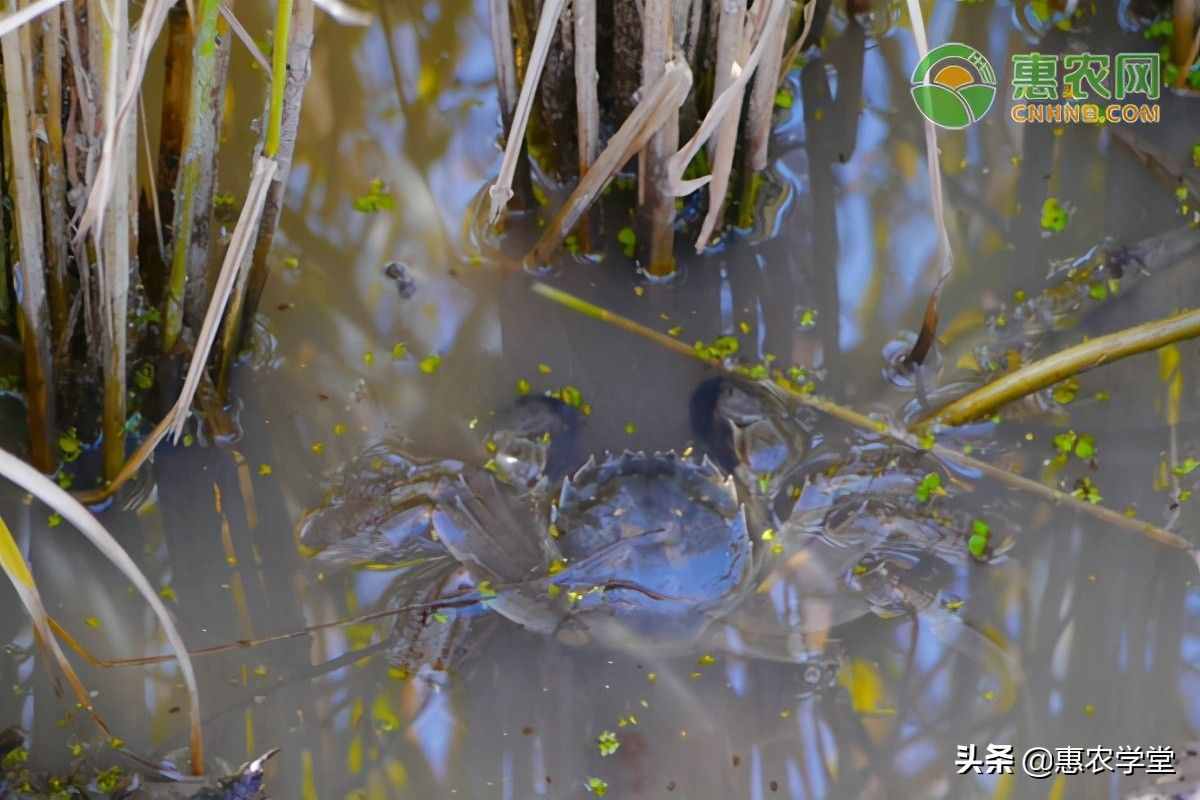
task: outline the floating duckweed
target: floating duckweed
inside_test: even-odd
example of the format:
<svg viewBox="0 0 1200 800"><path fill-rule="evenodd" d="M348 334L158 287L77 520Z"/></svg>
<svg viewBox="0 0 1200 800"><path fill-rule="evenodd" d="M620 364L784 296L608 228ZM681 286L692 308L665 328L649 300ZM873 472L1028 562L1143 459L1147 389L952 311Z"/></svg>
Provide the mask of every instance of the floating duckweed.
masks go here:
<svg viewBox="0 0 1200 800"><path fill-rule="evenodd" d="M556 599L560 596L561 592L561 587L556 584L551 584L547 589L547 594L550 599Z"/></svg>
<svg viewBox="0 0 1200 800"><path fill-rule="evenodd" d="M771 546L771 553L774 555L781 555L784 551L783 545L779 543L776 543Z"/></svg>
<svg viewBox="0 0 1200 800"><path fill-rule="evenodd" d="M765 474L757 476L757 484L761 493L765 494L769 493L771 480L770 474Z"/></svg>
<svg viewBox="0 0 1200 800"><path fill-rule="evenodd" d="M1090 717L1094 716L1096 710L1094 705L1090 703L1084 705L1083 712L1086 716Z"/></svg>
<svg viewBox="0 0 1200 800"><path fill-rule="evenodd" d="M496 596L496 592L492 587L491 582L487 580L484 580L479 582L477 589L478 594L482 597L487 598L493 598Z"/></svg>
<svg viewBox="0 0 1200 800"><path fill-rule="evenodd" d="M183 443L185 447L190 447L194 444L195 440L192 434L189 433L184 435L183 439Z"/></svg>
<svg viewBox="0 0 1200 800"><path fill-rule="evenodd" d="M673 337L679 337L683 332L684 328L680 325L675 325L668 329L667 333Z"/></svg>
<svg viewBox="0 0 1200 800"><path fill-rule="evenodd" d="M532 388L530 382L524 378L519 378L516 383L516 390L519 395L523 396L529 394Z"/></svg>
<svg viewBox="0 0 1200 800"><path fill-rule="evenodd" d="M915 493L916 500L921 503L928 503L933 496L943 496L947 494L946 490L942 487L942 480L939 473L931 472L926 474L916 488Z"/></svg>
<svg viewBox="0 0 1200 800"><path fill-rule="evenodd" d="M624 432L628 435L633 435L637 432L637 428L635 422L627 422L624 426Z"/></svg>
<svg viewBox="0 0 1200 800"><path fill-rule="evenodd" d="M356 198L353 203L354 210L360 213L371 214L386 210L394 209L394 199L381 179L376 178L371 181L367 194Z"/></svg>
<svg viewBox="0 0 1200 800"><path fill-rule="evenodd" d="M1193 457L1188 457L1180 464L1173 467L1172 472L1178 476L1185 476L1190 474L1200 467L1200 461Z"/></svg>
<svg viewBox="0 0 1200 800"><path fill-rule="evenodd" d="M777 108L786 109L791 109L793 105L793 95L788 89L780 89L775 96L774 103Z"/></svg>
<svg viewBox="0 0 1200 800"><path fill-rule="evenodd" d="M134 382L137 387L142 390L147 390L153 387L154 383L155 370L153 365L149 363L143 363L135 370L134 377Z"/></svg>
<svg viewBox="0 0 1200 800"><path fill-rule="evenodd" d="M49 515L47 522L49 527L54 528L58 527L62 524L63 520L62 516L58 512L54 512Z"/></svg>
<svg viewBox="0 0 1200 800"><path fill-rule="evenodd" d="M567 405L574 408L579 408L583 401L582 394L578 388L571 385L567 385L562 388L559 393L560 399Z"/></svg>
<svg viewBox="0 0 1200 800"><path fill-rule="evenodd" d="M338 422L333 427L332 431L335 436L343 436L347 431L347 427L344 423Z"/></svg>
<svg viewBox="0 0 1200 800"><path fill-rule="evenodd" d="M548 527L548 532L551 537L556 539L561 536L561 532L555 523L550 523Z"/></svg>
<svg viewBox="0 0 1200 800"><path fill-rule="evenodd" d="M986 701L990 702L996 699L996 693L992 690L988 690L982 693L982 698Z"/></svg>
<svg viewBox="0 0 1200 800"><path fill-rule="evenodd" d="M364 365L369 366L374 365L375 357L373 351L367 351L363 353L362 358Z"/></svg>
<svg viewBox="0 0 1200 800"><path fill-rule="evenodd" d="M432 374L436 372L440 366L441 357L437 355L430 355L419 362L419 367L421 371L427 374Z"/></svg>
<svg viewBox="0 0 1200 800"><path fill-rule="evenodd" d="M743 335L748 335L751 333L752 329L751 325L746 321L742 320L738 324L739 329Z"/></svg>
<svg viewBox="0 0 1200 800"><path fill-rule="evenodd" d="M1102 496L1097 488L1090 478L1084 477L1079 480L1071 494L1077 498L1085 500L1090 503L1097 504L1102 500Z"/></svg>
<svg viewBox="0 0 1200 800"><path fill-rule="evenodd" d="M402 360L407 357L408 353L406 344L402 343L396 343L392 348L391 353L393 360Z"/></svg>
<svg viewBox="0 0 1200 800"><path fill-rule="evenodd" d="M649 672L647 675L648 682L652 683L656 683L657 679L657 672Z"/></svg>
<svg viewBox="0 0 1200 800"><path fill-rule="evenodd" d="M537 369L540 374L547 375L551 374L552 368L548 365L544 363L540 363L537 365Z"/></svg>
<svg viewBox="0 0 1200 800"><path fill-rule="evenodd" d="M588 791L594 794L598 797L602 797L606 795L608 790L608 786L607 782L600 778L596 777L589 777L585 785Z"/></svg>
<svg viewBox="0 0 1200 800"><path fill-rule="evenodd" d="M634 289L635 296L641 297L644 296L645 291L644 287L640 286L635 286Z"/></svg>
<svg viewBox="0 0 1200 800"><path fill-rule="evenodd" d="M320 455L323 454L325 447L324 442L318 441L312 444L310 448L312 453L316 455Z"/></svg>
<svg viewBox="0 0 1200 800"><path fill-rule="evenodd" d="M968 549L971 555L978 559L983 559L987 551L990 541L990 527L987 522L981 519L975 519L972 523L972 532L968 542Z"/></svg>
<svg viewBox="0 0 1200 800"><path fill-rule="evenodd" d="M919 437L918 442L921 449L926 450L930 450L935 446L936 442L934 434L930 432L926 432Z"/></svg>
<svg viewBox="0 0 1200 800"><path fill-rule="evenodd" d="M735 337L726 335L718 337L710 344L706 344L701 340L696 341L694 348L699 355L705 358L717 360L721 360L737 355L741 345Z"/></svg>
<svg viewBox="0 0 1200 800"><path fill-rule="evenodd" d="M619 230L616 238L621 245L622 251L626 257L632 258L636 252L637 236L632 227L626 226Z"/></svg>
<svg viewBox="0 0 1200 800"><path fill-rule="evenodd" d="M585 416L590 416L593 410L591 404L587 402L583 402L580 407L580 412Z"/></svg>
<svg viewBox="0 0 1200 800"><path fill-rule="evenodd" d="M1083 460L1091 460L1095 455L1095 446L1094 437L1089 434L1081 434L1075 446L1074 451L1076 456Z"/></svg>
<svg viewBox="0 0 1200 800"><path fill-rule="evenodd" d="M1093 299L1097 301L1104 301L1108 296L1108 287L1104 282L1096 281L1089 284L1088 291L1088 295Z"/></svg>
<svg viewBox="0 0 1200 800"><path fill-rule="evenodd" d="M710 654L702 654L698 659L697 663L701 666L710 666L716 663L716 658Z"/></svg>
<svg viewBox="0 0 1200 800"><path fill-rule="evenodd" d="M488 453L495 454L498 450L498 448L494 441L489 438L485 443L485 448Z"/></svg>
<svg viewBox="0 0 1200 800"><path fill-rule="evenodd" d="M1069 220L1069 214L1054 197L1047 197L1043 203L1041 214L1041 226L1043 230L1054 232L1061 232L1066 228Z"/></svg>
<svg viewBox="0 0 1200 800"><path fill-rule="evenodd" d="M620 717L618 721L618 727L623 728L629 726L635 726L639 723L634 715L630 714L630 715Z"/></svg>
<svg viewBox="0 0 1200 800"><path fill-rule="evenodd" d="M89 627L97 630L101 628L101 622L96 616L90 616L85 618L84 623Z"/></svg>
<svg viewBox="0 0 1200 800"><path fill-rule="evenodd" d="M260 664L255 666L253 670L253 674L258 677L263 678L267 677L269 671L267 666L263 664Z"/></svg>
<svg viewBox="0 0 1200 800"><path fill-rule="evenodd" d="M548 568L548 575L553 576L563 571L567 565L567 560L564 558L560 558L552 561Z"/></svg>
<svg viewBox="0 0 1200 800"><path fill-rule="evenodd" d="M766 528L761 535L762 541L772 541L775 537L775 532L773 528Z"/></svg>
<svg viewBox="0 0 1200 800"><path fill-rule="evenodd" d="M287 256L282 261L283 266L287 269L292 270L298 269L300 264L298 257L294 256Z"/></svg>
<svg viewBox="0 0 1200 800"><path fill-rule="evenodd" d="M1077 396L1079 388L1078 382L1073 379L1068 379L1056 385L1052 391L1052 397L1055 402L1061 405L1069 404L1075 400Z"/></svg>
<svg viewBox="0 0 1200 800"><path fill-rule="evenodd" d="M58 442L59 448L64 460L69 463L78 459L82 450L82 446L77 434L77 430L73 427L59 436Z"/></svg>
<svg viewBox="0 0 1200 800"><path fill-rule="evenodd" d="M60 488L67 490L71 489L74 479L72 475L64 470L60 470L55 479Z"/></svg>
<svg viewBox="0 0 1200 800"><path fill-rule="evenodd" d="M691 680L698 680L702 677L702 673L698 671L692 671L689 676Z"/></svg>
<svg viewBox="0 0 1200 800"><path fill-rule="evenodd" d="M803 310L800 316L798 324L803 328L809 328L814 327L816 323L817 313L815 309L809 308Z"/></svg>
<svg viewBox="0 0 1200 800"><path fill-rule="evenodd" d="M120 766L114 766L98 774L95 779L96 788L102 793L108 795L115 793L120 789L124 780L124 773ZM122 741L120 748L115 743L121 740L114 738L109 743L115 749L120 749L124 746Z"/></svg>
<svg viewBox="0 0 1200 800"><path fill-rule="evenodd" d="M258 475L264 477L268 477L273 474L273 470L270 464L263 463L259 465L258 470Z"/></svg>
<svg viewBox="0 0 1200 800"><path fill-rule="evenodd" d="M607 757L612 755L620 748L620 743L615 732L605 730L597 737L597 743L599 751L602 757Z"/></svg>
<svg viewBox="0 0 1200 800"><path fill-rule="evenodd" d="M445 613L441 612L435 612L433 615L433 619L440 624L447 624L449 621L449 617Z"/></svg>
<svg viewBox="0 0 1200 800"><path fill-rule="evenodd" d="M170 585L161 587L158 593L161 598L170 602L177 602L177 593Z"/></svg>

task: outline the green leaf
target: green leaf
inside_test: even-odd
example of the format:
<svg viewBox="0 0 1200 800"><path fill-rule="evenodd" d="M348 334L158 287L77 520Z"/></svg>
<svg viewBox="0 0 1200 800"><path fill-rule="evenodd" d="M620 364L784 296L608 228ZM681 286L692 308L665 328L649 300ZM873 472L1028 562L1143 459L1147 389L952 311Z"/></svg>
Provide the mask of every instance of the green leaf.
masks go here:
<svg viewBox="0 0 1200 800"><path fill-rule="evenodd" d="M1069 214L1054 197L1047 197L1043 204L1041 214L1041 226L1045 231L1060 232L1066 228L1069 221Z"/></svg>
<svg viewBox="0 0 1200 800"><path fill-rule="evenodd" d="M1190 474L1200 467L1200 461L1192 457L1188 457L1184 462L1174 467L1172 471L1176 476L1185 476Z"/></svg>

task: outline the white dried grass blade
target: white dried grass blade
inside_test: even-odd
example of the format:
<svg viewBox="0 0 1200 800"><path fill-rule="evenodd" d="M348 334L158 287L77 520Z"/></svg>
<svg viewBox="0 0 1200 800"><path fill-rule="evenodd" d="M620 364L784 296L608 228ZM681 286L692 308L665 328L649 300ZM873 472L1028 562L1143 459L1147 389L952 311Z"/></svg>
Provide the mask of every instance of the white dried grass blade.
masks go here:
<svg viewBox="0 0 1200 800"><path fill-rule="evenodd" d="M499 177L489 189L490 205L490 221L494 224L513 195L512 186L521 146L532 107L535 91L541 76L559 17L565 4L565 0L547 0L543 6L530 59L520 94L515 115L509 131Z"/></svg>
<svg viewBox="0 0 1200 800"><path fill-rule="evenodd" d="M191 405L228 302L239 273L248 263L248 256L255 237L266 200L269 187L278 167L274 159L259 157L255 163L252 180L244 206L237 222L216 283L211 301L198 337L183 389L168 418L173 420L170 427L174 442L178 442Z"/></svg>
<svg viewBox="0 0 1200 800"><path fill-rule="evenodd" d="M367 26L372 24L373 18L371 14L351 6L341 0L314 0L314 4L340 24L356 26Z"/></svg>
<svg viewBox="0 0 1200 800"><path fill-rule="evenodd" d="M66 0L38 0L38 1L20 10L0 18L0 37L13 31L44 13L62 4Z"/></svg>
<svg viewBox="0 0 1200 800"><path fill-rule="evenodd" d="M227 22L235 34L247 49L252 57L268 77L272 73L272 67L265 55L234 13L228 2L223 2L219 9L221 15Z"/></svg>
<svg viewBox="0 0 1200 800"><path fill-rule="evenodd" d="M0 474L32 494L57 512L83 534L135 587L150 606L163 628L171 648L175 652L189 696L193 749L193 771L202 771L203 758L200 740L200 715L199 694L193 666L185 644L165 606L142 572L118 542L79 502L51 480L23 461L4 449L0 449Z"/></svg>
<svg viewBox="0 0 1200 800"><path fill-rule="evenodd" d="M104 100L106 113L105 129L99 165L89 198L76 235L80 242L94 224L97 229L103 225L103 219L115 182L115 149L121 141L127 116L139 96L141 84L150 54L167 18L168 13L178 0L150 0L143 11L132 50L129 57L129 66L122 98L114 115L107 104L115 102L117 80L112 80ZM126 19L127 9L121 0L123 12L118 14L118 21ZM120 60L113 58L113 68Z"/></svg>
<svg viewBox="0 0 1200 800"><path fill-rule="evenodd" d="M712 175L686 181L682 177L688 165L699 150L716 131L727 113L732 113L733 102L738 99L762 58L767 38L760 35L745 65L738 69L735 64L734 81L715 100L695 134L668 162L668 185L675 196L685 196L708 184ZM786 6L785 0L774 0L765 27L780 23L779 15Z"/></svg>
<svg viewBox="0 0 1200 800"><path fill-rule="evenodd" d="M0 517L0 570L5 572L30 616L38 638L48 650L70 684L79 704L88 711L92 709L91 698L61 648L51 628L50 619L28 566L16 542L4 520Z"/></svg>

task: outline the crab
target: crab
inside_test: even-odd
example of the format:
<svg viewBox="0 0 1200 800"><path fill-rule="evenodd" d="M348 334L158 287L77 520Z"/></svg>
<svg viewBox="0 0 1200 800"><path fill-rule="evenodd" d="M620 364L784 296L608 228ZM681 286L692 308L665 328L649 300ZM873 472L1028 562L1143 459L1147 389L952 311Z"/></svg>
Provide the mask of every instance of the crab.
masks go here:
<svg viewBox="0 0 1200 800"><path fill-rule="evenodd" d="M875 530L881 516L863 506L854 533L823 528L848 501L830 483L828 459L811 453L822 444L811 423L767 384L723 378L707 381L693 395L690 418L707 454L630 451L591 457L569 472L579 416L561 401L546 397L522 397L488 440L489 459L480 466L453 459L419 459L390 444L374 445L347 465L323 503L304 516L297 529L302 551L326 565L392 570L397 577L388 596L399 614L391 659L404 672L451 670L462 654L470 625L486 611L574 646L592 643L670 653L705 647L793 662L809 660L830 626L867 614L911 607L922 594L904 581L935 541L955 539L938 524L912 525L901 538Z"/></svg>

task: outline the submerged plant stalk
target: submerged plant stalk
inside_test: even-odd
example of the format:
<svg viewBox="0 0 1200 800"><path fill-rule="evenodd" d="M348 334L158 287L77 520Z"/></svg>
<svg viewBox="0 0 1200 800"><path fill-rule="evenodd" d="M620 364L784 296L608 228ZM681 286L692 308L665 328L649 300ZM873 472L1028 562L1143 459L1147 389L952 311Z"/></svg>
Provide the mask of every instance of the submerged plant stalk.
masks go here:
<svg viewBox="0 0 1200 800"><path fill-rule="evenodd" d="M1183 550L1194 551L1193 544L1175 533L1099 505L1085 502L1071 495L1017 474L979 460L944 445L934 443L930 448L916 435L826 399L777 382L761 381L764 385L783 392L796 401L866 432L882 436L917 451L927 451L939 458L956 464L1042 498L1057 505L1063 505L1124 529L1134 531L1160 543ZM696 359L726 374L737 375L721 361L708 357L680 340L568 293L536 281L531 288L537 294L577 312L647 339L682 355Z"/></svg>

